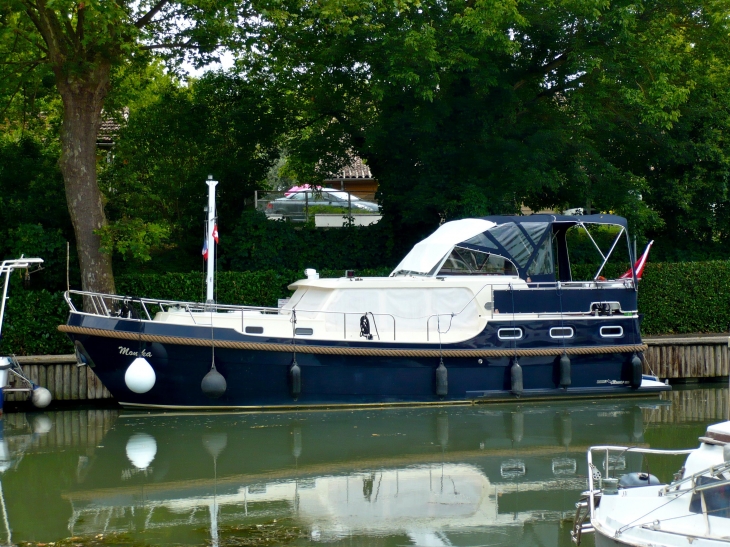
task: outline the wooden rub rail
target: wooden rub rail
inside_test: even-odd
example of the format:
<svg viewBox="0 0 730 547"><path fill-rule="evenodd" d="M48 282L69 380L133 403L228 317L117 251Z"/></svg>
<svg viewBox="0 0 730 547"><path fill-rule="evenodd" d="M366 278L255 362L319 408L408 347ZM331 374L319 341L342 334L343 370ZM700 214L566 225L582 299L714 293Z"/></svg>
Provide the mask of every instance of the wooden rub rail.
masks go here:
<svg viewBox="0 0 730 547"><path fill-rule="evenodd" d="M557 356L566 353L570 355L604 354L640 352L647 350L647 345L625 345L578 347L561 347L536 349L520 348L464 350L412 349L357 348L337 346L327 346L280 344L215 340L215 346L221 348L260 351L292 352L314 354L357 356L408 357L447 357L464 358L528 356ZM214 343L211 339L165 336L106 330L65 325L61 325L57 329L62 332L128 340L208 347Z"/></svg>

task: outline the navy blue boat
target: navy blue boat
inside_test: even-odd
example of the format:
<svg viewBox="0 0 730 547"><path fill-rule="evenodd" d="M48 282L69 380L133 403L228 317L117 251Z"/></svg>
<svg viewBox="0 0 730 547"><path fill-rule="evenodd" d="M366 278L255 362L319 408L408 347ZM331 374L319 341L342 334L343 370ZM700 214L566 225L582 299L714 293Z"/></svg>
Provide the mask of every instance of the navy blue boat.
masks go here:
<svg viewBox="0 0 730 547"><path fill-rule="evenodd" d="M637 307L638 285L634 268L622 279L606 280L600 274L620 241L627 246L630 265L634 260L625 219L613 215L484 217L447 222L413 248L388 278L359 278L351 273L339 279L320 279L315 270L306 270L307 278L289 285L294 294L277 308L200 303L182 302L71 291L65 297L71 309L68 323L58 328L73 338L79 359L89 365L123 406L170 408L243 408L473 402L512 398L589 397L650 394L670 389L655 378L642 375L643 350ZM596 246L604 262L591 281L572 280L566 233L573 227L590 235L597 226L611 226L615 238L607 254ZM74 294L84 298L85 310L76 310Z"/></svg>

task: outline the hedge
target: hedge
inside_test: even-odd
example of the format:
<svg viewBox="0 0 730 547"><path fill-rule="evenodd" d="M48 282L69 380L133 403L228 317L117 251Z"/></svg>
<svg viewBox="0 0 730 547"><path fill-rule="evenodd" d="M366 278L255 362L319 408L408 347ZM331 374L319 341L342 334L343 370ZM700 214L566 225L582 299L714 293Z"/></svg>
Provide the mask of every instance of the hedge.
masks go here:
<svg viewBox="0 0 730 547"><path fill-rule="evenodd" d="M648 263L639 289L639 309L644 315L641 333L649 335L712 332L726 332L730 323L730 260L692 263ZM69 353L73 349L67 338L55 328L67 320L68 310L61 294L40 290L24 290L19 285L11 287L7 308L0 354L14 353L20 355ZM286 285L302 277L300 271L270 271L252 272L220 272L217 279L218 302L238 304L275 306L278 299L290 295ZM118 292L125 295L177 300L200 301L204 294L203 273L129 274L117 277ZM581 265L573 268L575 278L591 278L596 266ZM390 269L359 270L357 275L370 276L387 275ZM343 271L325 270L321 272L322 277L340 277ZM606 273L614 277L622 273L612 266Z"/></svg>

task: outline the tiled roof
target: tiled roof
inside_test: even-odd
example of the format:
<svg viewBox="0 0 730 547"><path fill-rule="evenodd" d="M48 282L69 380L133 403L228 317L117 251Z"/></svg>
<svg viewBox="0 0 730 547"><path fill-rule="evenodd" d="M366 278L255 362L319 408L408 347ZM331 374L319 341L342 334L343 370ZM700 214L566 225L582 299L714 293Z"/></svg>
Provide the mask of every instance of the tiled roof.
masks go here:
<svg viewBox="0 0 730 547"><path fill-rule="evenodd" d="M113 144L120 128L120 124L111 118L104 118L101 123L97 136L97 143L109 144Z"/></svg>
<svg viewBox="0 0 730 547"><path fill-rule="evenodd" d="M331 178L335 180L340 179L374 179L369 167L364 163L362 159L356 156L353 156L351 163L345 167Z"/></svg>

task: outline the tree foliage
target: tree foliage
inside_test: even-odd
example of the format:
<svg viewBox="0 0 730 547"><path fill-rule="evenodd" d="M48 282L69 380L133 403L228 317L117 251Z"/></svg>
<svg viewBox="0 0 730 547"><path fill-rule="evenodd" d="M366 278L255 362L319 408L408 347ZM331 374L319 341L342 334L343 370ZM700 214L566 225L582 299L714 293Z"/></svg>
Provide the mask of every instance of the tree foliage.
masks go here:
<svg viewBox="0 0 730 547"><path fill-rule="evenodd" d="M719 2L564 0L551 2L491 0L420 2L257 0L254 4L265 22L259 28L260 53L251 65L276 74L277 83L297 98L301 128L289 144L294 166L315 181L355 152L365 157L378 177L384 212L399 240L408 243L444 219L498 212L515 213L523 203L534 209L580 207L623 214L641 231L683 240L688 248L696 236L708 243L725 238L726 181L722 135L727 126L728 2Z"/></svg>
<svg viewBox="0 0 730 547"><path fill-rule="evenodd" d="M101 177L102 185L108 197L107 212L113 221L105 233L109 246L124 255L148 259L151 252L169 250L197 259L186 263L191 267L198 265L202 240L203 207L207 202L208 186L204 183L210 173L217 181L219 228L224 239L231 233L247 203L252 204L255 190L262 189L268 170L278 157L281 137L285 129L284 110L273 103L276 98L257 82L218 73L211 73L184 86L172 81L157 89L154 99L131 109L129 120L122 129L113 152L113 161L107 164Z"/></svg>
<svg viewBox="0 0 730 547"><path fill-rule="evenodd" d="M151 52L178 63L187 58L197 66L216 58L221 45L239 45L246 42L245 22L251 14L246 3L235 0L197 0L193 2L169 0L7 0L0 9L0 92L12 103L19 95L20 90L37 87L32 84L52 73L53 83L63 104L60 132L60 169L64 179L66 198L76 241L83 288L91 291L114 292L114 285L110 254L103 251L101 239L107 223L96 174L96 135L100 126L103 105L111 87L113 74L141 59L142 66Z"/></svg>

